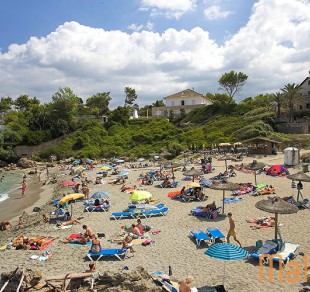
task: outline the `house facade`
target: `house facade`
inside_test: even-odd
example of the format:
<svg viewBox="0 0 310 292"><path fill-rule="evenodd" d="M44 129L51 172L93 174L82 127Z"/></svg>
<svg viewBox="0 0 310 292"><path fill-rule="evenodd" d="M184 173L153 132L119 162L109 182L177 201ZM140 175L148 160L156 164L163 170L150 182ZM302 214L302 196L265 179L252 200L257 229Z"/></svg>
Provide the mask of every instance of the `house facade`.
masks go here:
<svg viewBox="0 0 310 292"><path fill-rule="evenodd" d="M310 77L308 77L299 85L301 86L301 90L300 91L303 98L303 100L297 104L295 111L298 113L299 112L310 112Z"/></svg>
<svg viewBox="0 0 310 292"><path fill-rule="evenodd" d="M187 114L188 113L195 108L213 104L211 103L213 102L201 94L194 91L195 90L187 89L186 90L170 95L164 98L166 105L162 107L152 107L152 117L163 117L168 118L172 115L179 116L183 112Z"/></svg>

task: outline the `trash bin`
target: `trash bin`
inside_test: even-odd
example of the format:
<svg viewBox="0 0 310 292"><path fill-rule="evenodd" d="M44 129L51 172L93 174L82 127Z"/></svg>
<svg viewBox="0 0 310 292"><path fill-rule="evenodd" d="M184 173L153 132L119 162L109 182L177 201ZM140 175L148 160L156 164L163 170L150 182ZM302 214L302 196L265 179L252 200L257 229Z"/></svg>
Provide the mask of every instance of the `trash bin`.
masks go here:
<svg viewBox="0 0 310 292"><path fill-rule="evenodd" d="M302 165L302 169L304 173L309 172L309 164L307 163L303 163Z"/></svg>

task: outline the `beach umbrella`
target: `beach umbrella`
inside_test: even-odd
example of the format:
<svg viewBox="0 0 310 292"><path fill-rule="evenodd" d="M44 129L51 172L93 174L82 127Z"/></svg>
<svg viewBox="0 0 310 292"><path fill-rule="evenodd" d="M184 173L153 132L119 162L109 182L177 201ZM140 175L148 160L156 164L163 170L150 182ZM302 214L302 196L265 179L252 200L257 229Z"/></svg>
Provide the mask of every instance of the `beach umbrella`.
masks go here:
<svg viewBox="0 0 310 292"><path fill-rule="evenodd" d="M62 187L73 186L77 185L76 184L76 182L70 180L68 181L63 181L61 184Z"/></svg>
<svg viewBox="0 0 310 292"><path fill-rule="evenodd" d="M103 166L99 169L105 171L106 171L111 169L112 168L106 165Z"/></svg>
<svg viewBox="0 0 310 292"><path fill-rule="evenodd" d="M172 172L172 177L173 181L175 181L174 170L174 168L180 167L182 165L178 163L169 162L165 164L164 167L165 168L171 168Z"/></svg>
<svg viewBox="0 0 310 292"><path fill-rule="evenodd" d="M194 183L194 177L196 176L200 176L204 174L204 173L200 171L195 169L193 166L190 170L184 172L183 175L188 176L192 176L192 180Z"/></svg>
<svg viewBox="0 0 310 292"><path fill-rule="evenodd" d="M299 186L302 186L301 182L310 182L310 177L304 173L302 172L298 172L298 173L290 175L287 176L288 179L295 181L295 180L299 182L297 185L297 192L298 190L297 197L297 202L299 201L299 197L301 194L301 189L303 188Z"/></svg>
<svg viewBox="0 0 310 292"><path fill-rule="evenodd" d="M78 193L72 193L74 194L70 194L65 196L59 201L59 205L61 205L65 203L79 199L84 197L84 194Z"/></svg>
<svg viewBox="0 0 310 292"><path fill-rule="evenodd" d="M225 262L224 266L224 270L223 285L225 285L226 271L226 262L229 261L235 261L244 259L248 256L248 252L242 248L237 246L230 243L215 243L217 244L213 244L210 248L205 251L205 254L210 257L220 260L222 260Z"/></svg>
<svg viewBox="0 0 310 292"><path fill-rule="evenodd" d="M110 197L110 194L104 191L98 191L94 193L91 196L92 199L106 199Z"/></svg>
<svg viewBox="0 0 310 292"><path fill-rule="evenodd" d="M278 197L274 197L272 198L271 198L259 201L255 204L255 207L261 210L266 212L275 214L275 239L277 239L278 227L278 214L288 214L297 213L299 209L294 205L285 201L282 199Z"/></svg>
<svg viewBox="0 0 310 292"><path fill-rule="evenodd" d="M225 161L225 166L227 172L227 160L231 160L235 158L234 157L229 155L225 155L225 156L220 157L216 160L221 161Z"/></svg>
<svg viewBox="0 0 310 292"><path fill-rule="evenodd" d="M77 167L75 170L75 173L80 174L86 169L84 167L80 166L81 167Z"/></svg>
<svg viewBox="0 0 310 292"><path fill-rule="evenodd" d="M256 171L264 168L265 166L265 164L260 162L258 162L255 160L253 160L253 162L245 166L245 169L248 170L254 171L255 179L255 185L257 185Z"/></svg>
<svg viewBox="0 0 310 292"><path fill-rule="evenodd" d="M189 182L187 185L187 186L192 188L201 187L201 185L199 183L195 182Z"/></svg>
<svg viewBox="0 0 310 292"><path fill-rule="evenodd" d="M239 185L238 184L229 182L225 180L222 180L222 181L215 183L215 182L211 185L210 186L211 189L218 190L222 190L223 192L223 198L222 209L222 213L224 213L224 209L225 191L227 190L234 191L232 190L237 190L239 189Z"/></svg>
<svg viewBox="0 0 310 292"><path fill-rule="evenodd" d="M152 195L152 194L147 191L144 191L136 190L131 194L130 199L130 201L140 201L148 199L153 196Z"/></svg>

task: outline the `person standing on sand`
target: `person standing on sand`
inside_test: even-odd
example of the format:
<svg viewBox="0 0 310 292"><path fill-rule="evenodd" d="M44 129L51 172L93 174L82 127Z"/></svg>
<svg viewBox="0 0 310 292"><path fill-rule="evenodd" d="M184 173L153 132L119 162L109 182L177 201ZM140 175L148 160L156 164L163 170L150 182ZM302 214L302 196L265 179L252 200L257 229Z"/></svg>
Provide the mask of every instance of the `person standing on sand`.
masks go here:
<svg viewBox="0 0 310 292"><path fill-rule="evenodd" d="M226 237L228 243L230 242L229 238L231 237L229 236L233 236L234 240L240 245L241 248L241 243L237 240L236 236L235 227L235 222L232 218L232 213L228 213L227 215L229 220L230 227L227 235L227 239Z"/></svg>
<svg viewBox="0 0 310 292"><path fill-rule="evenodd" d="M24 180L22 184L22 197L25 197L26 187L26 181Z"/></svg>

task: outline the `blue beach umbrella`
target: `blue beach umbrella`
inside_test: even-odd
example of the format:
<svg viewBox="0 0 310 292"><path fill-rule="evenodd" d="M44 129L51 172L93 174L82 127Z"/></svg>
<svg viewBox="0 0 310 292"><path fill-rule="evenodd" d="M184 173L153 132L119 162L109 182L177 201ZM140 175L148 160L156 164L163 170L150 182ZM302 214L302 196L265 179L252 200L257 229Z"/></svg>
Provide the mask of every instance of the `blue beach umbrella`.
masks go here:
<svg viewBox="0 0 310 292"><path fill-rule="evenodd" d="M110 197L110 194L104 191L98 191L94 193L91 196L92 199L106 199Z"/></svg>
<svg viewBox="0 0 310 292"><path fill-rule="evenodd" d="M224 272L223 285L225 284L226 272L226 262L229 261L233 261L245 259L248 255L248 252L242 248L237 246L230 243L216 243L218 244L213 244L209 249L205 251L205 254L213 258L225 261L224 268Z"/></svg>

